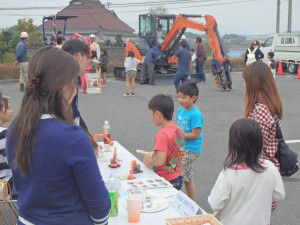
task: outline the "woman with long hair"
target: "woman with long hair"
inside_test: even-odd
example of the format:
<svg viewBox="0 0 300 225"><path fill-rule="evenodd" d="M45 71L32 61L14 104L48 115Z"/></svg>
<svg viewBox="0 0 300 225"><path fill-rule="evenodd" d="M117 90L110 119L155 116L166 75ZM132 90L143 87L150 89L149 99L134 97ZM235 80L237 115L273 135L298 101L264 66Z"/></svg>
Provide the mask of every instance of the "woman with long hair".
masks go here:
<svg viewBox="0 0 300 225"><path fill-rule="evenodd" d="M270 160L280 170L280 164L278 160L275 155L278 149L278 140L276 137L276 124L275 119L277 116L280 121L282 119L283 109L281 99L274 79L271 70L268 65L260 61L253 63L246 67L243 73L243 77L245 82L245 86L246 90L245 95L245 103L244 116L254 120L259 124L262 130L263 136L263 147L262 152L260 158ZM273 208L274 210L277 204L273 204Z"/></svg>
<svg viewBox="0 0 300 225"><path fill-rule="evenodd" d="M19 195L18 200L18 225L29 224L70 224L74 225L91 224L105 224L109 216L110 202L107 190L102 179L92 145L85 132L78 126L73 124L72 109L71 104L77 89L77 78L80 70L79 65L71 55L58 49L50 47L40 48L33 56L29 64L29 80L19 113L9 128L6 147L8 155L8 162L13 171L13 178Z"/></svg>

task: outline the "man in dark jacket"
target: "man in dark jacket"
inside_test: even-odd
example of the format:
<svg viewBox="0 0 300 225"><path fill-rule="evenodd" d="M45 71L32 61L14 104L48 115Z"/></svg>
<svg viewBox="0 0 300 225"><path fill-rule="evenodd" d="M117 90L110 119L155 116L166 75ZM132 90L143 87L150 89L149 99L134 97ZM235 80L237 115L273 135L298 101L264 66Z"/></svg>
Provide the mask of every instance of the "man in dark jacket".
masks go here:
<svg viewBox="0 0 300 225"><path fill-rule="evenodd" d="M187 48L187 42L185 41L181 41L179 44L179 51L178 49L175 55L178 59L178 66L175 77L174 78L174 83L176 90L179 88L180 82L180 80L183 84L188 78L191 60L191 54Z"/></svg>
<svg viewBox="0 0 300 225"><path fill-rule="evenodd" d="M27 49L28 35L26 32L22 32L20 36L21 39L17 45L16 50L16 64L19 65L20 71L20 90L21 92L24 91L25 84L27 83L28 77L28 64Z"/></svg>
<svg viewBox="0 0 300 225"><path fill-rule="evenodd" d="M149 77L149 84L154 85L155 85L154 78L155 73L154 69L154 65L160 57L160 46L154 46L153 48L149 49L145 56L142 66L141 75L141 81L140 83L141 85L147 82L146 79L147 81L148 75Z"/></svg>
<svg viewBox="0 0 300 225"><path fill-rule="evenodd" d="M202 41L201 37L197 37L196 40L197 47L196 54L197 58L196 59L196 72L200 79L200 83L205 83L206 79L205 72L203 67L206 60L206 56L202 42Z"/></svg>
<svg viewBox="0 0 300 225"><path fill-rule="evenodd" d="M89 46L83 42L79 40L69 40L63 45L62 50L67 52L71 54L78 63L80 67L80 73L83 74L85 73L87 58L86 58L89 53ZM73 113L74 123L79 126L84 130L85 130L88 136L89 137L94 148L95 150L97 147L97 143L93 141L93 138L89 131L85 122L81 116L78 107L78 91L77 89L77 93L72 102L72 107Z"/></svg>

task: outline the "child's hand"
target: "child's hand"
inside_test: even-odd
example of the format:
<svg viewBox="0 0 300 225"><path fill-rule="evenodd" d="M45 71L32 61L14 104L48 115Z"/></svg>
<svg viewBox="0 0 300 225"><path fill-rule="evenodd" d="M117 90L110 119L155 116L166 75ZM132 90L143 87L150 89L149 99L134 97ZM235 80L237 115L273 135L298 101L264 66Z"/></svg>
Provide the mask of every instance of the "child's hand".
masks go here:
<svg viewBox="0 0 300 225"><path fill-rule="evenodd" d="M100 145L99 144L95 150L96 159L97 157L98 159L100 155L99 155L102 149L102 146Z"/></svg>
<svg viewBox="0 0 300 225"><path fill-rule="evenodd" d="M144 156L143 162L147 167L151 167L152 165L152 160L153 162L152 155L153 154L148 154Z"/></svg>

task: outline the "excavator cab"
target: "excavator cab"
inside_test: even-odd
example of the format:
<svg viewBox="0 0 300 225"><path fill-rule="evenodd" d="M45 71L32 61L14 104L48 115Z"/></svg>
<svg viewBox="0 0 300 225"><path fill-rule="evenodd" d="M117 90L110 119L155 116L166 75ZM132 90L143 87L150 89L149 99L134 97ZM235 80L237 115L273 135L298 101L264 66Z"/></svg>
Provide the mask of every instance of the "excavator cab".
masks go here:
<svg viewBox="0 0 300 225"><path fill-rule="evenodd" d="M162 43L158 43L157 34L157 29L160 24L162 27L162 37L166 37L170 30L176 18L176 16L171 14L167 15L152 14L141 14L143 15L139 15L139 37L147 41L148 44L150 48L151 48L156 45Z"/></svg>

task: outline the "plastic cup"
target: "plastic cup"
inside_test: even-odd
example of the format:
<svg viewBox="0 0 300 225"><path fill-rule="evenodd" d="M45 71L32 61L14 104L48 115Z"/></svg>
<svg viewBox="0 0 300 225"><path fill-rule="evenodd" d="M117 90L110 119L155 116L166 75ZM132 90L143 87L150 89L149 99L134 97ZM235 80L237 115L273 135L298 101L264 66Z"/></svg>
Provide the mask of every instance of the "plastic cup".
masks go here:
<svg viewBox="0 0 300 225"><path fill-rule="evenodd" d="M127 209L128 218L128 222L133 223L138 223L140 219L141 208L143 199L143 195L139 194L131 194L133 195L129 195L126 199Z"/></svg>

